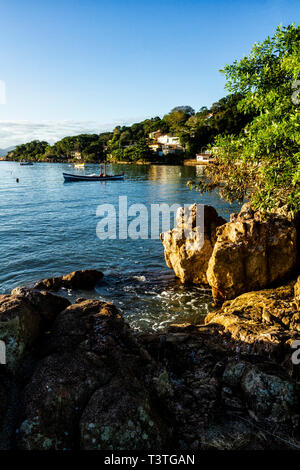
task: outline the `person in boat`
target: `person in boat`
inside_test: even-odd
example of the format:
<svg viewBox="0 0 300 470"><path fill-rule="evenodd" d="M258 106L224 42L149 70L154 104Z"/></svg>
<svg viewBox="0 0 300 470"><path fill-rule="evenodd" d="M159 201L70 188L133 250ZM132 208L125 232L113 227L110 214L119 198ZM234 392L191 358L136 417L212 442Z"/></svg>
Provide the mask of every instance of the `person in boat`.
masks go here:
<svg viewBox="0 0 300 470"><path fill-rule="evenodd" d="M99 177L104 177L105 175L102 170L102 164L100 164L100 172Z"/></svg>

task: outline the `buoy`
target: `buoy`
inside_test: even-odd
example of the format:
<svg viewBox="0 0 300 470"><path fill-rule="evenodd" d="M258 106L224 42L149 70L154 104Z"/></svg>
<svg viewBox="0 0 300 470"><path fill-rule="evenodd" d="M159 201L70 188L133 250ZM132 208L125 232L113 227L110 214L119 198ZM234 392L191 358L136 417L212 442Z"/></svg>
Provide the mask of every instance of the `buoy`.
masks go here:
<svg viewBox="0 0 300 470"><path fill-rule="evenodd" d="M16 178L16 182L19 183L19 178Z"/></svg>

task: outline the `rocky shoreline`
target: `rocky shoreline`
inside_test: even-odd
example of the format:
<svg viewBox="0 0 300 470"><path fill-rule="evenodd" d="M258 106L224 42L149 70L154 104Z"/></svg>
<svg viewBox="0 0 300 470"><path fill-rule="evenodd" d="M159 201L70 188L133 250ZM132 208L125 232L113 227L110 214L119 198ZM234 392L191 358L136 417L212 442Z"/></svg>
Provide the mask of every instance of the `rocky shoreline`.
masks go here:
<svg viewBox="0 0 300 470"><path fill-rule="evenodd" d="M291 341L300 330L297 314L286 324L269 324L257 316L257 299L260 295L260 306L277 305L279 311L289 313L299 291L299 282L291 282L287 286L243 295L224 304L220 310L208 316L205 325L174 324L164 333L134 333L112 304L94 300L77 299L75 304L51 292L66 284L71 288L80 286L90 290L103 274L96 271L81 271L62 277L42 281L33 288L17 288L9 295L0 295L0 337L7 343L7 365L0 365L0 449L50 450L75 449L135 450L166 449L258 449L295 448L300 445L299 424L299 368L291 362ZM253 329L246 335L241 335L247 326Z"/></svg>

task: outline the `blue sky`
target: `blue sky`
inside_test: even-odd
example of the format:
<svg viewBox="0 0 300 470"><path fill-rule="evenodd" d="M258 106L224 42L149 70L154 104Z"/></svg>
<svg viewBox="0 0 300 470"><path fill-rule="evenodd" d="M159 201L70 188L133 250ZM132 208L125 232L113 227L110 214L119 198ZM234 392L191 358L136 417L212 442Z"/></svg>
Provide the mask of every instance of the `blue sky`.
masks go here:
<svg viewBox="0 0 300 470"><path fill-rule="evenodd" d="M52 142L64 136L85 131L97 132L113 128L116 124L132 123L148 117L165 114L175 105L192 105L196 110L204 105L208 106L226 94L223 77L219 69L248 53L251 46L273 32L278 24L299 23L300 13L300 0L205 0L147 0L80 0L53 0L48 2L33 0L0 0L0 25L1 37L0 60L0 79L6 84L6 104L0 104L0 148L38 138Z"/></svg>

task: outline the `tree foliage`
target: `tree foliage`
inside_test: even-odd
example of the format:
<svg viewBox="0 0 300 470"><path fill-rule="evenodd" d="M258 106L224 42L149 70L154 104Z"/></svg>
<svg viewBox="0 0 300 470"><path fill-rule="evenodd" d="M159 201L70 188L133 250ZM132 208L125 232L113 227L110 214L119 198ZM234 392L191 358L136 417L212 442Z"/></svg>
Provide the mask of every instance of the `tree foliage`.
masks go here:
<svg viewBox="0 0 300 470"><path fill-rule="evenodd" d="M292 86L300 77L300 26L291 25L287 27L278 27L273 37L267 37L262 43L254 45L249 55L224 68L227 89L233 96L239 94L243 97L238 104L238 110L254 116L238 136L233 133L220 135L216 139L216 152L218 164L208 169L209 182L203 182L197 187L201 190L210 189L218 186L223 197L230 201L249 198L255 207L265 212L283 207L292 214L300 209L300 194L299 190L300 176L300 120L299 107Z"/></svg>
<svg viewBox="0 0 300 470"><path fill-rule="evenodd" d="M12 158L16 160L21 160L25 159L30 161L39 159L42 155L44 155L46 149L48 145L48 143L44 141L34 140L25 144L18 145L13 151L9 152L10 159L11 158Z"/></svg>

